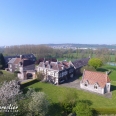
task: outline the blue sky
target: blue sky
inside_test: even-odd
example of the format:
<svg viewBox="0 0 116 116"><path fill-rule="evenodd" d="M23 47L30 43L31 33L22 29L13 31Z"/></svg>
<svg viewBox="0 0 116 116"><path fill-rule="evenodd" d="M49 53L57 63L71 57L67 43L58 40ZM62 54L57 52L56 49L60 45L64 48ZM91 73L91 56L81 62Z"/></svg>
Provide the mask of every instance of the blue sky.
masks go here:
<svg viewBox="0 0 116 116"><path fill-rule="evenodd" d="M11 45L32 44L37 44L58 43L72 43L93 44L116 44L116 0L0 0L0 46L7 45Z"/></svg>

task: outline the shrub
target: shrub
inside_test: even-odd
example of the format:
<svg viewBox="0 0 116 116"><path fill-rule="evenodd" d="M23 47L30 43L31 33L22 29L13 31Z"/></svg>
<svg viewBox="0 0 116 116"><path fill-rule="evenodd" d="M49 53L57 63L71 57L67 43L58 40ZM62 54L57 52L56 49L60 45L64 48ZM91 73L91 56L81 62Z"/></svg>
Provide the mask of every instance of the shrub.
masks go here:
<svg viewBox="0 0 116 116"><path fill-rule="evenodd" d="M44 76L42 72L39 72L35 75L37 75L37 79L38 81L42 81L44 78Z"/></svg>
<svg viewBox="0 0 116 116"><path fill-rule="evenodd" d="M14 71L14 76L17 76L18 73L20 73L20 71Z"/></svg>
<svg viewBox="0 0 116 116"><path fill-rule="evenodd" d="M59 100L61 108L62 108L63 112L63 113L67 115L67 114L72 113L73 109L73 106L74 108L77 102L77 94L74 92L69 93L71 92L69 92L65 94L64 97Z"/></svg>
<svg viewBox="0 0 116 116"><path fill-rule="evenodd" d="M88 63L88 64L96 69L102 66L103 64L102 60L98 58L91 58Z"/></svg>
<svg viewBox="0 0 116 116"><path fill-rule="evenodd" d="M24 99L19 101L19 110L20 116L22 115L29 116L45 116L47 114L49 105L49 102L48 102L46 94L42 92L35 92L35 90L29 88L29 89L25 95L25 98Z"/></svg>
<svg viewBox="0 0 116 116"><path fill-rule="evenodd" d="M15 74L20 73L20 71L14 71Z"/></svg>
<svg viewBox="0 0 116 116"><path fill-rule="evenodd" d="M0 75L3 75L3 73L4 72L0 71Z"/></svg>
<svg viewBox="0 0 116 116"><path fill-rule="evenodd" d="M22 83L21 85L21 89L25 89L24 88L33 84L37 82L38 82L38 81L34 79L34 80L29 81L25 83Z"/></svg>
<svg viewBox="0 0 116 116"><path fill-rule="evenodd" d="M93 110L99 114L116 114L116 109L114 108L96 108Z"/></svg>
<svg viewBox="0 0 116 116"><path fill-rule="evenodd" d="M76 106L73 110L76 114L76 115L81 116L92 116L92 110L87 103L82 102L78 102Z"/></svg>

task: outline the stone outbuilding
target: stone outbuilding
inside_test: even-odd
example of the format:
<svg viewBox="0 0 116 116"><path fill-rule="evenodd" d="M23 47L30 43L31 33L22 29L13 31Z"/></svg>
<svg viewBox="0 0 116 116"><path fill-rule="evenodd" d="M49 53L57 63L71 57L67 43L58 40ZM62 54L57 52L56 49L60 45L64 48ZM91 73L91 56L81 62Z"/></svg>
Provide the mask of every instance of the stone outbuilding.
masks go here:
<svg viewBox="0 0 116 116"><path fill-rule="evenodd" d="M83 73L82 80L80 82L80 88L91 91L102 94L107 93L111 92L110 91L110 88L111 84L110 83L110 79L107 73L106 71L106 73L102 72L97 72L84 70Z"/></svg>

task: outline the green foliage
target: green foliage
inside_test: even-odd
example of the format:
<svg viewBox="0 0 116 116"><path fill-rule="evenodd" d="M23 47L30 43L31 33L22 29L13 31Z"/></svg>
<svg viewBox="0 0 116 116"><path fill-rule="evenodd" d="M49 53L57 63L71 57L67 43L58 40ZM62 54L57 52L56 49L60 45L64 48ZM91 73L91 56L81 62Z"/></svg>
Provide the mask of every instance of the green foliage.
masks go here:
<svg viewBox="0 0 116 116"><path fill-rule="evenodd" d="M106 65L103 66L97 69L97 71L105 72L110 70L111 72L109 75L109 76L112 81L116 81L116 66Z"/></svg>
<svg viewBox="0 0 116 116"><path fill-rule="evenodd" d="M4 57L2 53L0 53L0 68L5 68L5 61Z"/></svg>
<svg viewBox="0 0 116 116"><path fill-rule="evenodd" d="M98 58L91 58L88 63L89 65L94 67L96 69L102 66L103 65L102 60L101 60Z"/></svg>
<svg viewBox="0 0 116 116"><path fill-rule="evenodd" d="M21 72L19 71L14 71L15 74L16 72L16 74Z"/></svg>
<svg viewBox="0 0 116 116"><path fill-rule="evenodd" d="M28 110L28 104L30 101L30 99L26 99L25 97L19 101L18 102L18 116L26 116L27 115L29 111Z"/></svg>
<svg viewBox="0 0 116 116"><path fill-rule="evenodd" d="M96 71L94 67L90 66L87 65L87 66L82 67L81 70L81 72L82 74L84 69L90 71Z"/></svg>
<svg viewBox="0 0 116 116"><path fill-rule="evenodd" d="M47 113L48 112L49 102L48 102L46 94L42 92L36 92L35 90L31 89L29 89L26 94L25 93L24 99L23 99L18 102L19 106L18 104L19 108L19 116L23 116L21 115L28 116L45 116Z"/></svg>
<svg viewBox="0 0 116 116"><path fill-rule="evenodd" d="M4 74L3 73L0 69L0 76Z"/></svg>
<svg viewBox="0 0 116 116"><path fill-rule="evenodd" d="M36 76L37 74L37 79L38 81L42 81L44 78L44 76L42 72L37 72Z"/></svg>
<svg viewBox="0 0 116 116"><path fill-rule="evenodd" d="M83 102L78 102L76 106L73 110L76 114L78 116L92 116L92 110L88 104Z"/></svg>
<svg viewBox="0 0 116 116"><path fill-rule="evenodd" d="M10 81L15 79L15 78L14 74L3 70L1 70L0 79L0 81L1 83L5 81Z"/></svg>
<svg viewBox="0 0 116 116"><path fill-rule="evenodd" d="M14 76L17 77L17 74L21 72L19 71L14 71Z"/></svg>
<svg viewBox="0 0 116 116"><path fill-rule="evenodd" d="M36 79L33 79L33 80L23 83L21 83L21 89L27 88L26 87L38 82Z"/></svg>
<svg viewBox="0 0 116 116"><path fill-rule="evenodd" d="M76 99L81 100L79 99L84 100L90 100L92 104L91 103L91 108L98 109L96 108L100 108L100 107L105 109L116 108L116 103L113 101L116 101L116 82L114 81L112 82L111 83L112 97L113 98L109 99L101 95L99 95L89 92L85 91L72 88L70 88L59 86L55 86L51 84L38 82L30 86L29 87L41 90L41 91L45 92L45 93L54 105L53 106L51 110L51 112L54 111L52 112L54 113L50 113L50 116L62 116L60 111L61 111L59 106L60 101L64 101L63 100L65 97L67 93L71 93L69 94L70 96L72 92L75 92L78 96L78 98ZM113 89L112 87L113 85ZM77 102L78 104L78 101Z"/></svg>
<svg viewBox="0 0 116 116"><path fill-rule="evenodd" d="M77 93L72 91L73 92L69 92L69 91L65 94L64 95L62 98L60 98L59 102L62 109L65 114L68 114L72 112L73 108L73 106L74 108L76 103L77 103L78 96L77 98Z"/></svg>
<svg viewBox="0 0 116 116"><path fill-rule="evenodd" d="M112 81L116 81L116 71L112 71L109 75L109 76Z"/></svg>
<svg viewBox="0 0 116 116"><path fill-rule="evenodd" d="M95 111L99 114L116 114L116 108L96 108Z"/></svg>

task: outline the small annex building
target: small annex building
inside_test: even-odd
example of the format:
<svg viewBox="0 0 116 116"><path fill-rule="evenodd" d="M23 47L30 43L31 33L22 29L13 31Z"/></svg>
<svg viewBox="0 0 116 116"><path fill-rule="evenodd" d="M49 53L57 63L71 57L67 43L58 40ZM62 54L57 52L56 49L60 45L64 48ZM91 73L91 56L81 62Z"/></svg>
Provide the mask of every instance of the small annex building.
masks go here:
<svg viewBox="0 0 116 116"><path fill-rule="evenodd" d="M91 91L102 94L110 92L110 87L111 83L110 85L110 79L107 73L106 71L106 73L102 72L97 72L84 70L83 73L82 80L80 82L80 88Z"/></svg>

